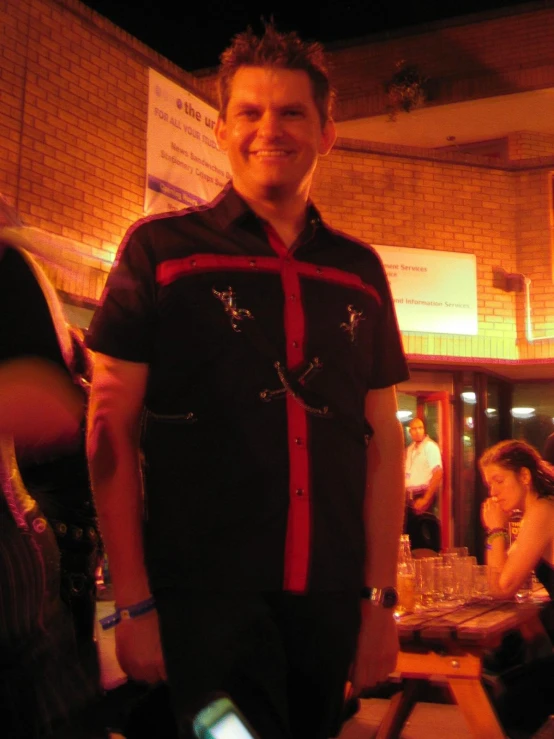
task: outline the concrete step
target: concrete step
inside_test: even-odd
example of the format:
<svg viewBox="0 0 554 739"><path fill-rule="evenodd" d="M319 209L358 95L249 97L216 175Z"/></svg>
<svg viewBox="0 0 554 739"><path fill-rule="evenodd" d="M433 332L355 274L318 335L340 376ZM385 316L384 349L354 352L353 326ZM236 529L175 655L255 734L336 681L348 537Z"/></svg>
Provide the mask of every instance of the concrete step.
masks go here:
<svg viewBox="0 0 554 739"><path fill-rule="evenodd" d="M462 714L457 706L422 702L416 703L403 729L399 739L429 739L433 737L437 739L470 739L472 735ZM371 739L376 736L379 725L386 712L390 702L388 699L372 698L361 700L361 707L359 712L345 724L340 735L340 739Z"/></svg>

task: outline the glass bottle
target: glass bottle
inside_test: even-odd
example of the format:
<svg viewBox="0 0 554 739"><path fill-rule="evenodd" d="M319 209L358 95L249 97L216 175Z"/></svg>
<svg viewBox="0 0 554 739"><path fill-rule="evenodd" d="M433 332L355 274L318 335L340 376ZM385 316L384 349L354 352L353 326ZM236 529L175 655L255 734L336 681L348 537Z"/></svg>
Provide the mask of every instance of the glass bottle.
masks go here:
<svg viewBox="0 0 554 739"><path fill-rule="evenodd" d="M415 608L415 567L411 552L409 536L406 533L400 536L399 552L397 570L397 579L398 601L395 613L398 615L409 612L413 612Z"/></svg>
<svg viewBox="0 0 554 739"><path fill-rule="evenodd" d="M511 513L508 523L508 543L510 548L514 544L518 537L523 517L523 511L519 509L514 509ZM533 574L531 571L522 583L516 594L516 600L525 600L530 597L532 590L533 578Z"/></svg>

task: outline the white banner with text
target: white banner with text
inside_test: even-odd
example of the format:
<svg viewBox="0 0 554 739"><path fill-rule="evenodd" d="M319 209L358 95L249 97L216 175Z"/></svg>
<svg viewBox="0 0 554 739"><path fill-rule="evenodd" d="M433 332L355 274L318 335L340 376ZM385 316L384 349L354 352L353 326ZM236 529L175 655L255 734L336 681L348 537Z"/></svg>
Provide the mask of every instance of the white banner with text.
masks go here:
<svg viewBox="0 0 554 739"><path fill-rule="evenodd" d="M214 199L230 177L227 155L217 149L214 131L217 115L217 110L154 70L149 68L149 92L148 105L145 210L146 215L200 205Z"/></svg>
<svg viewBox="0 0 554 739"><path fill-rule="evenodd" d="M401 331L471 335L478 335L476 256L472 254L447 252L425 249L373 245L383 262L389 280Z"/></svg>

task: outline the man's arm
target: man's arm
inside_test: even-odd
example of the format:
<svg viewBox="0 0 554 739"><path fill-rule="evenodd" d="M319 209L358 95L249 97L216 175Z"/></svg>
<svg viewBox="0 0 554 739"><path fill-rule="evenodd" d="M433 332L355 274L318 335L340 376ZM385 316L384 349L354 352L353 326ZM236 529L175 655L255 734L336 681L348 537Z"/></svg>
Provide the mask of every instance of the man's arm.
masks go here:
<svg viewBox="0 0 554 739"><path fill-rule="evenodd" d="M367 461L367 478L364 511L366 546L365 586L380 588L396 584L399 540L402 529L404 510L404 448L402 430L396 416L397 407L395 387L370 391L366 398L366 417L375 432L368 446ZM393 611L362 600L362 621L352 679L354 693L358 694L362 689L384 680L394 670L398 649L398 641Z"/></svg>
<svg viewBox="0 0 554 739"><path fill-rule="evenodd" d="M416 513L422 513L427 510L433 503L443 478L443 471L442 467L436 467L434 469L425 494L413 502L413 508Z"/></svg>
<svg viewBox="0 0 554 739"><path fill-rule="evenodd" d="M142 533L143 517L143 496L139 457L140 423L148 373L148 365L120 360L101 354L96 354L92 382L88 422L87 447L92 485L102 534L108 554L116 604L119 607L133 605L150 597L150 591L144 560ZM124 621L116 627L116 642L118 657L123 670L135 679L155 682L165 676L159 641L157 617L154 611L143 616Z"/></svg>

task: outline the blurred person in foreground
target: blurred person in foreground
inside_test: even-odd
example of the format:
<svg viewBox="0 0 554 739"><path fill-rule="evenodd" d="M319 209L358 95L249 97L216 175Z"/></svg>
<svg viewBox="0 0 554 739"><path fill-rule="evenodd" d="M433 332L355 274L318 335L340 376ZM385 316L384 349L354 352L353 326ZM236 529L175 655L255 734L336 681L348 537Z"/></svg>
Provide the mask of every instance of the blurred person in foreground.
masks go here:
<svg viewBox="0 0 554 739"><path fill-rule="evenodd" d="M92 712L100 696L99 672L94 635L94 564L99 541L84 454L83 424L86 401L82 380L86 373L86 351L65 321L55 290L33 256L32 229L0 227L0 694L2 731L12 739L36 739L44 737L80 739L105 736L101 727L95 728Z"/></svg>
<svg viewBox="0 0 554 739"><path fill-rule="evenodd" d="M111 567L116 606L134 615L116 625L117 652L122 668L134 678L154 682L168 679L181 736L189 736L191 715L203 705L209 692L227 692L264 739L324 739L337 735L349 673L355 694L385 678L394 669L398 645L393 613L398 545L403 511L402 442L394 385L408 377L389 287L380 259L370 247L327 227L308 197L318 158L329 152L335 140L330 87L321 48L267 25L261 39L249 31L237 36L223 55L219 81L221 109L215 132L220 149L227 151L234 179L210 205L140 221L127 233L89 333L89 346L97 353L92 386L88 444L94 492Z"/></svg>
<svg viewBox="0 0 554 739"><path fill-rule="evenodd" d="M507 439L486 450L479 460L479 466L491 497L483 502L481 516L487 533L486 544L487 564L500 573L492 594L500 598L513 598L533 570L552 600L554 596L554 468L542 458L535 448L523 441ZM548 644L545 656L529 659L526 655L526 646L520 636L520 659L524 662L500 673L503 689L496 701L496 709L507 732L512 739L531 737L554 710L554 658L551 653L552 645ZM509 547L508 524L512 511L522 509L523 515L517 540ZM512 633L512 652L518 642ZM548 619L550 614L544 613L542 619Z"/></svg>

